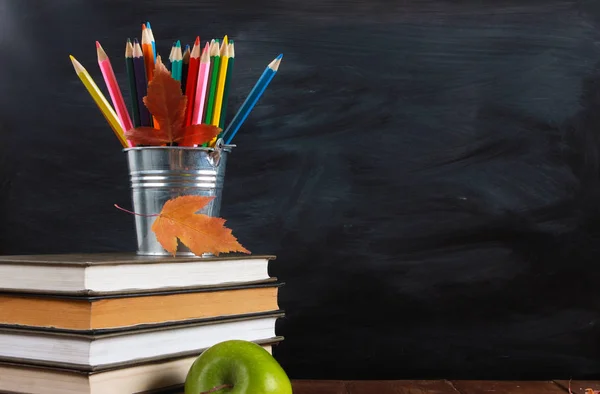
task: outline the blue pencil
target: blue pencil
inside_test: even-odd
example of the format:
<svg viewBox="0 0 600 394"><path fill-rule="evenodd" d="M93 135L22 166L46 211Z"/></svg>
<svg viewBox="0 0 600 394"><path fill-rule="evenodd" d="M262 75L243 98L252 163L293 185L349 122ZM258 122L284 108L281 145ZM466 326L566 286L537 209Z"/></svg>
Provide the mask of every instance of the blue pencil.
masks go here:
<svg viewBox="0 0 600 394"><path fill-rule="evenodd" d="M143 102L143 97L147 95L147 84L143 54L142 50L137 39L134 39L133 60L134 71L136 82L136 92L138 100L138 108L140 116L140 126L153 126L152 118L147 108Z"/></svg>
<svg viewBox="0 0 600 394"><path fill-rule="evenodd" d="M156 62L156 55L157 57L156 49L156 45L155 40L151 27L150 22L148 22L147 21L146 26L149 31L153 53L154 58L154 62Z"/></svg>
<svg viewBox="0 0 600 394"><path fill-rule="evenodd" d="M266 68L246 99L223 134L223 139L226 145L230 143L258 101L277 72L283 56L281 53Z"/></svg>

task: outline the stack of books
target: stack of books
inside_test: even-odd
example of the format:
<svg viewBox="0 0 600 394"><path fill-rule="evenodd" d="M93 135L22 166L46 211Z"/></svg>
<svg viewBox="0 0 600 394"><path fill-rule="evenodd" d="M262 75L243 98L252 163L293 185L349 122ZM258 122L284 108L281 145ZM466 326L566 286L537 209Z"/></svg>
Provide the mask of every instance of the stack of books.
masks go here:
<svg viewBox="0 0 600 394"><path fill-rule="evenodd" d="M282 284L268 274L268 264L275 256L241 256L212 258L184 257L169 258L120 254L0 256L0 392L43 394L121 393L162 392L182 388L188 369L205 348L226 340L239 339L256 342L268 350L284 338L275 334L275 321L284 315L277 302L278 289Z"/></svg>

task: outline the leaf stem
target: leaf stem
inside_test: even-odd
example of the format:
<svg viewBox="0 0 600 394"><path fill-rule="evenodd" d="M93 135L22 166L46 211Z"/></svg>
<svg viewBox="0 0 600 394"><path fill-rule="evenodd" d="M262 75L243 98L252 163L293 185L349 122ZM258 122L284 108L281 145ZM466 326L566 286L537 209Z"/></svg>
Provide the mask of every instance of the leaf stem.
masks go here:
<svg viewBox="0 0 600 394"><path fill-rule="evenodd" d="M118 209L131 214L139 216L148 217L156 217L161 215L159 214L141 214L125 209L121 207L116 204L113 205Z"/></svg>
<svg viewBox="0 0 600 394"><path fill-rule="evenodd" d="M233 385L228 384L224 384L222 385L213 387L210 390L199 393L200 394L209 394L214 393L221 390L228 388L233 388Z"/></svg>

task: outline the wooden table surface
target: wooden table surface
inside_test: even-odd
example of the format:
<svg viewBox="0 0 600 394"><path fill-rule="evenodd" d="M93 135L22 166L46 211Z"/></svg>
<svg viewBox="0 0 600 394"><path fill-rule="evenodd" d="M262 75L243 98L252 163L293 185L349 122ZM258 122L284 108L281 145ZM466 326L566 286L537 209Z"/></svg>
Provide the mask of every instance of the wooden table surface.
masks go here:
<svg viewBox="0 0 600 394"><path fill-rule="evenodd" d="M546 381L504 381L428 380L373 381L345 381L323 380L293 380L293 394L426 394L481 394L485 393L504 394L569 394L569 381L562 380ZM592 394L585 389L600 390L600 381L570 381L570 387L572 394Z"/></svg>

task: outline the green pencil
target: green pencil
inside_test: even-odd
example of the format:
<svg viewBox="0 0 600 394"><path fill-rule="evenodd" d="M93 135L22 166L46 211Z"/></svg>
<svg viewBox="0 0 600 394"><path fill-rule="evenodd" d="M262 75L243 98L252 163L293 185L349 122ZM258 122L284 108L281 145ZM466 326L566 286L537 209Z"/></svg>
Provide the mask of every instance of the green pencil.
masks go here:
<svg viewBox="0 0 600 394"><path fill-rule="evenodd" d="M232 72L235 60L234 42L232 39L229 43L228 54L229 56L224 90L221 110L221 114L219 122L219 128L224 129L226 115L226 111L232 76ZM217 138L221 137L222 131L221 132Z"/></svg>
<svg viewBox="0 0 600 394"><path fill-rule="evenodd" d="M176 81L181 81L182 73L182 53L180 41L178 40L175 47L173 54L173 57L172 68L171 72L173 79L178 80Z"/></svg>
<svg viewBox="0 0 600 394"><path fill-rule="evenodd" d="M136 83L134 68L133 57L133 46L129 37L127 40L125 54L126 68L128 79L132 109L132 114L134 127L140 127L141 123L138 102Z"/></svg>
<svg viewBox="0 0 600 394"><path fill-rule="evenodd" d="M211 49L210 55L211 59L211 79L210 88L208 92L207 110L206 111L204 124L212 124L212 115L213 113L216 95L216 90L218 78L220 61L220 50L219 45L220 41L217 39Z"/></svg>

